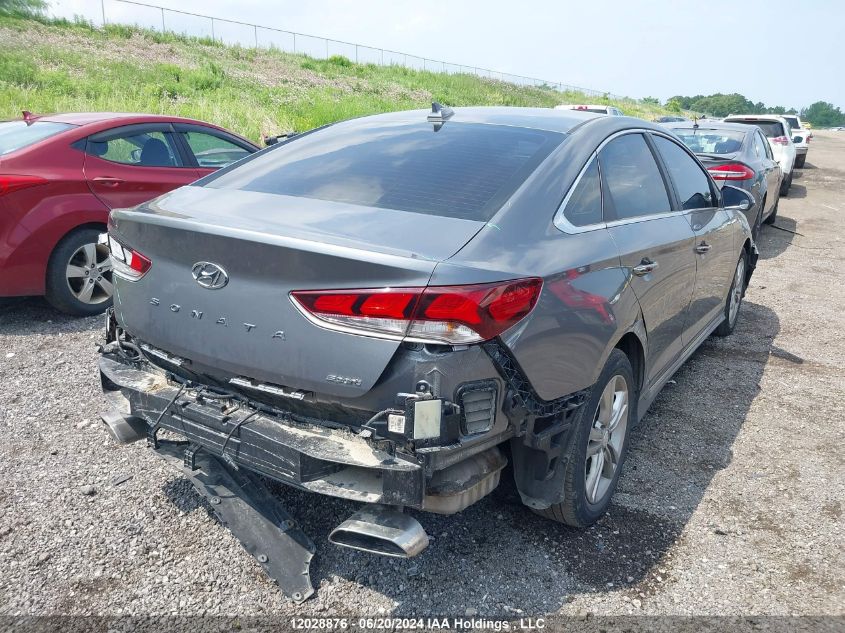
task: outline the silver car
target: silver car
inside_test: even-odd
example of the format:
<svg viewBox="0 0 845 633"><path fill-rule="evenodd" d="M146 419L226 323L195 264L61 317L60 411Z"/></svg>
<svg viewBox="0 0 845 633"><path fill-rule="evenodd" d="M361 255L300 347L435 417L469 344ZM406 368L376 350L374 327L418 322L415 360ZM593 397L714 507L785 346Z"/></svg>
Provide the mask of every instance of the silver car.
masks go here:
<svg viewBox="0 0 845 633"><path fill-rule="evenodd" d="M293 528L263 492L257 474L300 489L364 503L363 508L331 533L337 544L393 556L413 556L428 544L424 529L404 508L447 514L461 511L494 490L508 461L524 504L543 516L574 526L589 526L606 511L625 461L630 431L675 371L709 335L732 332L757 255L744 211L756 204L749 193L727 186L720 189L685 145L663 127L634 118L523 108L447 108L434 104L433 109L371 116L338 123L284 141L228 168L138 207L112 212L107 240L114 260L115 294L100 362L102 384L116 408L103 416L114 436L124 442L146 438L156 452L177 462L265 567L296 600L308 597L307 566L314 545L301 533L283 556L287 571L272 568L256 525L287 526L277 538L289 544Z"/></svg>

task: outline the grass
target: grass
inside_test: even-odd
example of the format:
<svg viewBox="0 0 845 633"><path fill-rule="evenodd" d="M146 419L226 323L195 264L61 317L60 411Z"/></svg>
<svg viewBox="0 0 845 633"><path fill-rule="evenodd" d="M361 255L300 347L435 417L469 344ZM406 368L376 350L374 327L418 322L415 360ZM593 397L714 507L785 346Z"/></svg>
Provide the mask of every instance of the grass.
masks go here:
<svg viewBox="0 0 845 633"><path fill-rule="evenodd" d="M121 25L98 28L84 22L0 17L0 119L17 118L22 110L43 113L73 111L113 111L159 113L185 116L213 122L257 141L264 134L301 131L341 119L387 111L428 107L433 99L454 106L477 105L505 105L551 107L560 103L606 103L618 106L624 113L650 119L668 111L656 104L629 99L618 101L587 96L579 92L561 93L546 87L525 87L466 74L450 74L357 63L339 55L322 60L272 49L257 49L223 45L208 38L197 38Z"/></svg>

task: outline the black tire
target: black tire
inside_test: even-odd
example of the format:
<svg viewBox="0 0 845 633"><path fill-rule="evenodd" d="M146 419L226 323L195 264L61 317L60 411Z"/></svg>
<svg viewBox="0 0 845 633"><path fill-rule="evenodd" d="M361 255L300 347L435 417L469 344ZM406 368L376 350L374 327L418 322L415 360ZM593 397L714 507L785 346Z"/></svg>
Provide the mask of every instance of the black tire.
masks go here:
<svg viewBox="0 0 845 633"><path fill-rule="evenodd" d="M745 284L747 277L747 255L744 248L737 264L732 282L725 302L724 313L724 319L714 332L717 336L722 337L728 336L733 332L738 321L743 297L745 292ZM735 312L731 315L732 302L732 298L736 298L737 304ZM740 286L738 293L736 292L738 282ZM739 273L740 266L742 266L742 274Z"/></svg>
<svg viewBox="0 0 845 633"><path fill-rule="evenodd" d="M110 266L104 267L95 265L104 257L108 257L104 247L96 244L101 231L95 228L82 228L74 231L65 236L54 249L49 260L46 276L46 298L53 307L65 313L76 316L90 316L103 313L112 303L111 295L99 284L103 281L110 287L111 277ZM71 287L67 271L70 263L76 263L90 274L72 282L80 288L93 280L94 290L89 303L80 299ZM79 251L87 245L94 245L95 253L94 268L87 264Z"/></svg>
<svg viewBox="0 0 845 633"><path fill-rule="evenodd" d="M630 361L625 353L618 349L613 349L589 398L579 413L575 426L574 433L563 456L565 472L563 479L563 501L542 510L533 511L546 518L575 527L585 527L597 521L606 511L620 476L627 452L631 426L636 419L636 405L638 393ZM600 401L605 388L620 376L627 385L628 405L624 415L625 426L618 450L618 457L612 477L597 502L593 503L588 498L586 487L587 479L587 453L591 432L597 422ZM623 417L619 417L621 426Z"/></svg>
<svg viewBox="0 0 845 633"><path fill-rule="evenodd" d="M790 174L782 181L779 193L781 197L782 196L787 196L788 192L791 187L793 175L791 171Z"/></svg>
<svg viewBox="0 0 845 633"><path fill-rule="evenodd" d="M772 210L770 214L764 221L764 223L770 225L774 224L777 218L779 199L777 199Z"/></svg>
<svg viewBox="0 0 845 633"><path fill-rule="evenodd" d="M805 164L806 158L806 154L802 155L796 156L794 167L797 168L803 168Z"/></svg>
<svg viewBox="0 0 845 633"><path fill-rule="evenodd" d="M764 197L757 214L753 225L751 228L752 238L756 244L761 230L762 222L762 216L766 207L767 200L765 195Z"/></svg>

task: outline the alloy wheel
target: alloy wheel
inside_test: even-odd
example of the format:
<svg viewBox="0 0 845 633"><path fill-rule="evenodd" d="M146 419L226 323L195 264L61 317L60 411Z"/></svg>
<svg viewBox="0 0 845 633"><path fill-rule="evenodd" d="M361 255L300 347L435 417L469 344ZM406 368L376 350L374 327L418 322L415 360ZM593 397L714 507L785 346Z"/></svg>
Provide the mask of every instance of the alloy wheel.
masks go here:
<svg viewBox="0 0 845 633"><path fill-rule="evenodd" d="M66 276L68 287L75 298L85 304L97 304L107 302L111 297L113 292L112 277L112 266L108 249L104 244L87 243L76 250L70 259L66 267Z"/></svg>
<svg viewBox="0 0 845 633"><path fill-rule="evenodd" d="M729 321L732 326L735 323L742 298L744 282L745 257L739 260L736 270L735 276L731 292L729 311Z"/></svg>
<svg viewBox="0 0 845 633"><path fill-rule="evenodd" d="M589 503L598 505L604 498L610 488L619 465L626 434L630 391L626 379L621 375L614 375L605 387L599 400L590 432L587 448L587 456L585 464L585 482L586 496Z"/></svg>

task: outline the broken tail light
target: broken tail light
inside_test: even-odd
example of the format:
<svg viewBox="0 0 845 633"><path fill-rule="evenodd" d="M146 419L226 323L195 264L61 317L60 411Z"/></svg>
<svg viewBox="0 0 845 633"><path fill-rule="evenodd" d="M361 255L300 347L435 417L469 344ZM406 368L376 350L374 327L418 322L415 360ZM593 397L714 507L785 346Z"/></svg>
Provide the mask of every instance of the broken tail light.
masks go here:
<svg viewBox="0 0 845 633"><path fill-rule="evenodd" d="M139 252L123 244L109 234L108 242L113 268L114 274L130 281L137 281L147 273L151 266L151 260Z"/></svg>
<svg viewBox="0 0 845 633"><path fill-rule="evenodd" d="M531 312L540 294L542 281L539 277L486 284L400 288L311 291L295 291L290 294L293 302L312 322L330 329L393 338L405 337L409 340L427 343L466 344L492 339L517 323Z"/></svg>

